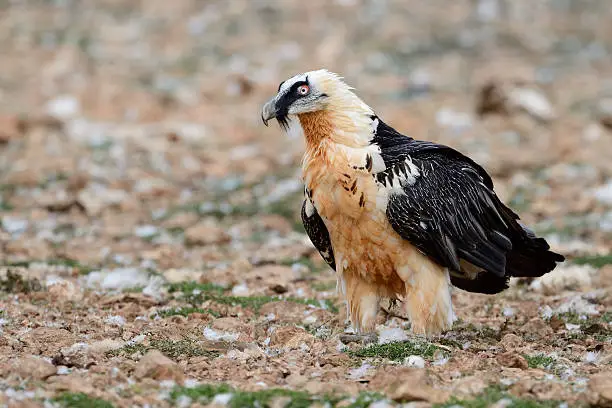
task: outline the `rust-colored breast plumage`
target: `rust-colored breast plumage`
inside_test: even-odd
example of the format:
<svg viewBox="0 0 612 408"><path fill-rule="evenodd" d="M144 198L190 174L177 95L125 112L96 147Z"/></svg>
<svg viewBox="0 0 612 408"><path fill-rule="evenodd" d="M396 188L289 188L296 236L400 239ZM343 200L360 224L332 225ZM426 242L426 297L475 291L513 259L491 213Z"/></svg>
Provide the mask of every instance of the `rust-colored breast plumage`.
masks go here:
<svg viewBox="0 0 612 408"><path fill-rule="evenodd" d="M453 314L449 291L449 282L447 270L434 262L396 232L389 222L386 211L392 189L378 183L375 173L385 167L377 147L364 142L364 137L357 135L351 144L351 132L355 131L353 127L343 128L339 124L350 122L350 118L339 118L337 113L321 111L299 115L307 146L303 164L303 176L313 204L328 230L334 254L339 290L345 295L348 312L352 322L359 331L373 331L379 301L382 297L401 298L411 319L413 330L418 333L434 333L450 327Z"/></svg>
<svg viewBox="0 0 612 408"><path fill-rule="evenodd" d="M307 143L307 150L304 162L304 180L317 210L324 220L328 229L336 257L337 269L345 274L356 275L380 288L384 296L403 292L404 284L396 271L415 251L414 247L400 237L392 228L387 219L384 207L380 205L385 199L372 174L371 158L365 148L346 148L333 142L327 135L333 131L327 112L317 112L299 116Z"/></svg>

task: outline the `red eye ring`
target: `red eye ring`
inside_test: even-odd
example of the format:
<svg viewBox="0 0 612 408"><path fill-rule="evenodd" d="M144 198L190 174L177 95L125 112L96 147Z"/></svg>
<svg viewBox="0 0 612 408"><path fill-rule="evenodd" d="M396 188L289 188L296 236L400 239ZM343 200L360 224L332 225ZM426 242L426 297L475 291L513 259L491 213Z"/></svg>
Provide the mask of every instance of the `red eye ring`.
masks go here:
<svg viewBox="0 0 612 408"><path fill-rule="evenodd" d="M301 95L306 95L309 93L310 89L308 85L302 85L297 88L297 93Z"/></svg>

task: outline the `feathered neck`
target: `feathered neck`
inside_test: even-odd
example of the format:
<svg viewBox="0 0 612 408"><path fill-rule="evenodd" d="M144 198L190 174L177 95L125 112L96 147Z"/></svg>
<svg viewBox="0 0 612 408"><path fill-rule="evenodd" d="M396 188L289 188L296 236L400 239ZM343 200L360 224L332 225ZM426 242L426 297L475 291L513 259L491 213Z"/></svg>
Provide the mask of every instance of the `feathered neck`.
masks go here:
<svg viewBox="0 0 612 408"><path fill-rule="evenodd" d="M341 82L342 86L336 86L330 98L326 109L314 112L299 114L298 117L309 149L318 149L321 142L324 140L356 148L368 146L373 137L372 118L374 114L373 110L352 92L348 86Z"/></svg>

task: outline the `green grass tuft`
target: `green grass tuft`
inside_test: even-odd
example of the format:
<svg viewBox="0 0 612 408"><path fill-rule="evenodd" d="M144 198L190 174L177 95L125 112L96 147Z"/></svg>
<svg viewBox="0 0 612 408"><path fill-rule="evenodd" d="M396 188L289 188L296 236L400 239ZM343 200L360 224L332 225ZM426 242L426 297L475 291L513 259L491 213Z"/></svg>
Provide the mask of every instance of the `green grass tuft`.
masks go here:
<svg viewBox="0 0 612 408"><path fill-rule="evenodd" d="M145 345L140 343L127 345L119 349L108 352L107 356L131 356L137 353L144 355L148 351L154 349L158 350L169 358L176 360L182 357L187 357L206 356L212 358L219 356L219 352L203 348L198 344L196 340L185 338L177 341L166 339L152 339L149 345Z"/></svg>
<svg viewBox="0 0 612 408"><path fill-rule="evenodd" d="M457 349L461 350L463 349L463 345L458 341L451 339L446 338L442 338L437 341L440 344L445 346L457 348Z"/></svg>
<svg viewBox="0 0 612 408"><path fill-rule="evenodd" d="M226 289L224 287L211 283L199 283L190 281L188 282L173 283L169 285L168 290L171 293L180 292L185 300L193 306L198 305L216 295L222 295Z"/></svg>
<svg viewBox="0 0 612 408"><path fill-rule="evenodd" d="M384 395L376 392L361 392L355 400L355 401L347 405L342 405L348 408L368 408L372 403L386 399Z"/></svg>
<svg viewBox="0 0 612 408"><path fill-rule="evenodd" d="M543 354L538 354L534 355L523 355L527 361L530 368L543 368L548 369L552 368L555 363L554 357Z"/></svg>
<svg viewBox="0 0 612 408"><path fill-rule="evenodd" d="M244 297L236 296L220 296L218 297L211 297L212 300L218 303L235 306L239 305L245 308L252 309L257 312L261 309L262 306L268 303L278 301L285 301L325 308L335 313L339 312L337 308L330 300L307 299L290 297L284 298L273 296L248 296Z"/></svg>
<svg viewBox="0 0 612 408"><path fill-rule="evenodd" d="M57 403L62 407L69 408L113 408L114 406L109 402L99 398L95 398L91 397L84 393L76 393L64 392L52 400Z"/></svg>
<svg viewBox="0 0 612 408"><path fill-rule="evenodd" d="M128 344L120 348L113 350L107 352L106 355L110 357L121 356L131 356L137 353L144 355L150 348L140 343L135 343L133 344Z"/></svg>
<svg viewBox="0 0 612 408"><path fill-rule="evenodd" d="M323 292L332 291L336 289L336 281L332 281L334 282L316 282L311 285L314 290L319 292Z"/></svg>
<svg viewBox="0 0 612 408"><path fill-rule="evenodd" d="M587 319L583 318L580 314L573 312L565 312L567 313L562 313L555 315L559 318L567 323L574 324L578 324L582 325L586 323Z"/></svg>
<svg viewBox="0 0 612 408"><path fill-rule="evenodd" d="M556 317L570 324L576 324L581 326L581 331L586 334L612 335L612 331L607 327L610 322L612 322L612 312L605 312L600 315L583 315L573 312L569 312L565 313L557 314Z"/></svg>
<svg viewBox="0 0 612 408"><path fill-rule="evenodd" d="M499 337L499 333L494 329L488 326L483 326L479 328L475 327L474 325L470 324L469 327L471 329L478 333L479 335L480 336L488 338L495 338Z"/></svg>
<svg viewBox="0 0 612 408"><path fill-rule="evenodd" d="M13 262L9 262L1 263L0 267L21 267L28 268L32 264L38 263L40 264L52 266L64 266L70 268L76 269L80 274L87 274L97 268L86 266L81 264L77 261L69 259L51 259L49 260L32 260Z"/></svg>
<svg viewBox="0 0 612 408"><path fill-rule="evenodd" d="M208 300L221 304L233 306L241 306L258 312L261 307L265 304L276 301L285 301L315 306L325 308L335 313L339 311L332 301L328 300L306 299L289 297L285 298L274 296L239 296L223 295L225 288L209 283L201 284L193 282L182 282L184 283L172 284L169 287L169 292L182 292L183 298L193 306L199 305Z"/></svg>
<svg viewBox="0 0 612 408"><path fill-rule="evenodd" d="M205 349L198 345L196 340L189 339L182 339L177 341L167 340L156 340L151 342L151 348L157 349L170 358L177 359L180 357L185 357L206 356L212 358L219 356L219 352Z"/></svg>
<svg viewBox="0 0 612 408"><path fill-rule="evenodd" d="M218 296L211 299L217 303L233 306L239 306L257 311L265 304L279 299L274 297L268 296L247 296L243 297L239 296Z"/></svg>
<svg viewBox="0 0 612 408"><path fill-rule="evenodd" d="M436 351L447 352L433 344L425 342L415 342L407 341L405 342L393 342L380 345L378 344L371 345L349 353L351 356L364 358L369 357L375 357L384 358L395 361L402 361L406 358L412 355L418 355L424 358L431 360L436 352Z"/></svg>
<svg viewBox="0 0 612 408"><path fill-rule="evenodd" d="M326 406L335 406L341 401L348 400L343 396L332 396L328 395L318 396L314 396L306 392L283 389L272 389L250 392L237 390L225 384L214 385L208 384L204 384L193 388L177 387L170 392L170 399L174 404L180 396L187 396L194 402L198 402L204 404L210 403L216 395L223 394L230 394L233 396L227 405L232 408L269 407L275 398L286 398L287 402L283 406L287 408L307 408L312 406L317 403ZM366 408L373 402L384 399L384 397L377 393L365 392L360 394L354 401L349 404L343 404L344 407L351 408Z"/></svg>
<svg viewBox="0 0 612 408"><path fill-rule="evenodd" d="M137 286L133 287L122 288L122 293L142 293L145 287L143 286Z"/></svg>
<svg viewBox="0 0 612 408"><path fill-rule="evenodd" d="M28 279L24 278L21 274L13 272L10 268L5 275L4 279L0 279L0 292L13 293L27 293L40 291L42 290L42 286L38 279Z"/></svg>
<svg viewBox="0 0 612 408"><path fill-rule="evenodd" d="M181 396L186 396L190 398L194 401L199 401L206 404L212 401L215 395L221 394L232 393L233 389L228 385L224 384L216 385L205 384L194 387L177 387L172 390L170 394L170 400L175 401Z"/></svg>
<svg viewBox="0 0 612 408"><path fill-rule="evenodd" d="M14 209L14 206L7 202L0 196L0 212L6 212L10 211Z"/></svg>
<svg viewBox="0 0 612 408"><path fill-rule="evenodd" d="M469 399L460 399L456 397L451 397L447 402L440 404L435 404L433 408L448 408L452 407L473 408L487 408L494 405L501 400L508 400L509 404L500 405L512 408L556 408L560 406L561 401L538 401L530 399L520 398L514 397L503 391L501 387L497 386L491 386L482 393Z"/></svg>
<svg viewBox="0 0 612 408"><path fill-rule="evenodd" d="M209 309L205 309L194 307L179 307L177 308L167 309L158 311L157 313L160 317L164 318L177 315L186 317L191 314L196 313L212 315L212 316L217 318L221 316L221 314L213 310Z"/></svg>
<svg viewBox="0 0 612 408"><path fill-rule="evenodd" d="M600 268L604 266L612 263L612 254L605 255L590 255L581 257L573 258L572 263L579 265L588 265L592 266L596 268Z"/></svg>
<svg viewBox="0 0 612 408"><path fill-rule="evenodd" d="M256 407L269 406L270 402L276 398L283 397L290 399L290 402L284 406L286 407L297 408L307 408L311 406L313 402L313 398L307 393L303 391L297 391L281 389L272 389L255 392L249 392L239 391L235 392L229 404L230 408Z"/></svg>
<svg viewBox="0 0 612 408"><path fill-rule="evenodd" d="M225 288L221 286L211 283L199 283L192 281L187 282L174 283L170 284L168 288L170 293L175 292L182 292L185 294L194 293L192 292L201 293L210 293L223 294Z"/></svg>

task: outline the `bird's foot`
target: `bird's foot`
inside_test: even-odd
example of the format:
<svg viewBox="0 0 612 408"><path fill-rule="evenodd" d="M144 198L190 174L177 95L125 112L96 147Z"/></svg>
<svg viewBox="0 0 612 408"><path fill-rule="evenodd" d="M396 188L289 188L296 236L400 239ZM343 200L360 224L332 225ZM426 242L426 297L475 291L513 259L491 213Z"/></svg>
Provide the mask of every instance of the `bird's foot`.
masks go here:
<svg viewBox="0 0 612 408"><path fill-rule="evenodd" d="M378 339L377 333L351 334L346 333L341 335L340 336L340 340L343 344L356 343L361 343L365 345L376 343Z"/></svg>

